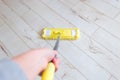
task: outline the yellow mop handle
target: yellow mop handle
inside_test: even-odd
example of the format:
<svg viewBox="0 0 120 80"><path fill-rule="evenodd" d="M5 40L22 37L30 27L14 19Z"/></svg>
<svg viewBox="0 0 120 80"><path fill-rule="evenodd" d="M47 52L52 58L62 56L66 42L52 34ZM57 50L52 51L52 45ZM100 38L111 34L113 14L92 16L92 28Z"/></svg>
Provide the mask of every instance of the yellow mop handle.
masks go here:
<svg viewBox="0 0 120 80"><path fill-rule="evenodd" d="M46 69L43 71L42 76L42 80L53 80L54 78L55 66L52 62L49 62Z"/></svg>
<svg viewBox="0 0 120 80"><path fill-rule="evenodd" d="M53 80L54 78L55 66L52 61L48 63L47 68L43 71L42 76L42 80ZM60 41L60 36L58 36L58 38L54 47L53 50L57 50L58 49L59 39ZM55 55L55 57L56 57L56 56Z"/></svg>

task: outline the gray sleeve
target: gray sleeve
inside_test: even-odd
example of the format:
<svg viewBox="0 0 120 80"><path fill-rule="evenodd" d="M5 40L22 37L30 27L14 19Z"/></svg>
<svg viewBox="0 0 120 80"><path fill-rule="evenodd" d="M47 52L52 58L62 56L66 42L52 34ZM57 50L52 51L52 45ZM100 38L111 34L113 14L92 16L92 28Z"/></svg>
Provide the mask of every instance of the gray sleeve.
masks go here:
<svg viewBox="0 0 120 80"><path fill-rule="evenodd" d="M17 64L13 61L9 59L3 59L5 60L1 60L0 63L0 80L28 80L26 76L18 64Z"/></svg>

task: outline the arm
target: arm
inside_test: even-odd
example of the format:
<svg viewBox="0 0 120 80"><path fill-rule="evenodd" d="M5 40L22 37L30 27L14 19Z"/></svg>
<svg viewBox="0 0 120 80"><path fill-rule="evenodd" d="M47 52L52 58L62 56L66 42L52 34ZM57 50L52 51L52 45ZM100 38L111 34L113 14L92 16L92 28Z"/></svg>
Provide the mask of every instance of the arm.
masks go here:
<svg viewBox="0 0 120 80"><path fill-rule="evenodd" d="M58 53L56 51L48 49L35 49L30 51L29 51L17 56L13 58L11 59L13 60L4 60L0 62L0 79L5 80L35 80L36 76L38 75L46 68L49 61L53 60L54 65L55 64L57 70L58 68L58 66L59 60L56 58L53 57Z"/></svg>
<svg viewBox="0 0 120 80"><path fill-rule="evenodd" d="M48 62L52 60L53 59L53 61L56 67L57 70L58 66L58 62L59 62L57 58L53 58L56 56L54 55L57 55L57 52L53 50L49 49L34 49L36 50L32 50L18 56L13 58L13 62L14 60L17 64L21 65L20 66L23 70L27 76L29 80L35 80L35 77L43 71L47 66Z"/></svg>

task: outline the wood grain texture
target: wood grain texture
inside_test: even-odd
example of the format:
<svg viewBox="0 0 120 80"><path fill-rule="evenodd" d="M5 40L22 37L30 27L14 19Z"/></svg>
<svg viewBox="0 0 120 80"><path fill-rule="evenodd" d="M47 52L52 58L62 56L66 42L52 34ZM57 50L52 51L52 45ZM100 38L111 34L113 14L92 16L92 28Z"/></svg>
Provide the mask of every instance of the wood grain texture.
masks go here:
<svg viewBox="0 0 120 80"><path fill-rule="evenodd" d="M117 8L120 9L120 1L118 0L108 0L110 1L106 0L102 0L108 3Z"/></svg>
<svg viewBox="0 0 120 80"><path fill-rule="evenodd" d="M4 5L0 5L4 8L0 8L1 9L1 13L4 15L2 16L5 21L14 32L16 32L17 35L19 35L19 37L23 40L26 45L28 45L28 47L33 48L40 46L38 47L44 47L44 45L46 45L45 41L41 39L40 40L40 35L33 30L19 17L6 6L3 4ZM7 14L8 13L10 14Z"/></svg>
<svg viewBox="0 0 120 80"><path fill-rule="evenodd" d="M116 57L120 58L119 52L120 46L119 42L120 40L114 37L102 29L101 29L97 31L96 32L93 36L94 40L98 41L98 42L107 48L110 49L111 52L115 55L116 55ZM102 34L101 35L101 33L102 33ZM108 37L105 37L106 36Z"/></svg>
<svg viewBox="0 0 120 80"><path fill-rule="evenodd" d="M0 16L0 28L4 23L4 22L1 18Z"/></svg>
<svg viewBox="0 0 120 80"><path fill-rule="evenodd" d="M9 56L8 51L2 41L0 41L0 60L8 57Z"/></svg>
<svg viewBox="0 0 120 80"><path fill-rule="evenodd" d="M58 0L61 2L66 3L64 4L70 7L72 7L76 5L77 3L78 5L79 0L73 0L75 1L71 0Z"/></svg>
<svg viewBox="0 0 120 80"><path fill-rule="evenodd" d="M39 16L38 16L34 13L33 12L26 13L26 15L23 16L23 18L25 20L25 22L27 22L30 26L33 27L36 31L40 31L38 30L39 29L34 27L35 24L38 24L38 25L50 25L46 27L52 27L51 24L49 24L43 20L41 19L38 19ZM53 46L55 42L54 41L48 41L48 43L50 43ZM60 51L66 51L66 50L63 50L61 49L61 50L59 50L60 54L62 53ZM34 25L34 22L32 23L31 20L36 20ZM73 63L76 63L73 58L73 62L72 62L72 65ZM101 73L104 74L104 71L101 68L102 72ZM66 47L70 45L66 44L66 42L64 44L66 45ZM79 49L76 50L75 54L76 54L77 51L79 53L79 51L78 51ZM62 56L66 56L64 54L66 54L66 53L63 53ZM28 16L33 16L28 18L28 17L26 17L26 15ZM72 56L70 52L69 53L68 55L71 55L72 58ZM106 75L110 73L107 73L107 72L105 73ZM61 44L59 44L65 47L64 45ZM86 78L90 77L90 76L87 76ZM71 45L71 49L74 50L72 49L72 45ZM40 26L40 27L44 27L44 26ZM78 65L83 63L79 63ZM69 75L69 73L65 75ZM81 72L84 73L85 71ZM61 70L61 71L64 71L64 70ZM41 22L40 24L39 22ZM71 44L70 42L69 44ZM82 71L80 70L80 72ZM91 75L88 73L89 75ZM99 76L101 75L102 76L101 74ZM60 42L60 43L62 43ZM68 60L69 61L69 59ZM90 62L91 63L91 61ZM76 67L75 65L74 65ZM78 67L77 68L78 69ZM76 75L76 76L78 76ZM109 77L109 75L108 76ZM107 77L106 78L107 79ZM66 49L66 48L65 49ZM69 48L70 49L70 48ZM76 55L75 55L76 56ZM65 61L64 61L65 62ZM94 61L93 62L94 62ZM63 68L64 69L64 68ZM92 72L92 71L91 71ZM96 72L96 71L95 72ZM76 72L75 72L76 73ZM87 73L87 72L86 72ZM106 73L107 73L107 74ZM62 74L63 75L63 74ZM85 74L84 74L85 75ZM95 75L95 74L94 74Z"/></svg>
<svg viewBox="0 0 120 80"><path fill-rule="evenodd" d="M81 38L75 41L60 41L59 54L59 56L61 60L60 68L55 75L55 80L74 80L72 79L79 80L120 80L120 69L119 71L120 63L120 54L119 56L120 50L120 43L120 27L119 11L120 13L119 6L119 1L117 0L109 0L111 1L103 0L11 0L13 1L7 0L0 0L0 59L1 59L14 56L19 54L32 48L41 48L45 47L50 48L52 49L55 43L55 40L44 40L40 37L41 35L41 30L46 27L64 27L62 28L69 27L76 27L80 28L81 34ZM40 77L38 77L37 80L40 80Z"/></svg>
<svg viewBox="0 0 120 80"><path fill-rule="evenodd" d="M111 65L114 65L114 67L117 67L119 64L118 65L115 65L112 63L112 61L110 61L110 56L113 60L116 60L117 59L117 62L119 62L119 59L118 59L115 57L113 56L113 54L110 53L110 52L106 52L107 50L105 50L105 48L102 47L104 49L103 52L107 53L105 55L106 55L106 59L104 55L101 56L101 55L97 55L97 57L94 56L92 55L90 55L91 52L89 51L89 49L93 49L93 52L92 52L94 54L94 50L96 54L95 48L97 50L98 49L98 52L101 51L100 46L99 47L96 47L97 46L93 47L93 45L90 45L91 44L93 43L96 44L95 42L92 42L90 40L89 38L88 39L84 39L85 34L84 36L81 35L83 40L82 42L85 42L85 43L83 43L83 46L81 46L82 43L81 44L77 44L82 41L79 41L74 44L78 45L78 47L79 47L84 50L83 51L85 51L87 54L90 55L92 58L94 58L97 62L99 62L100 64L106 68L109 69L108 71L113 72L111 69L109 69L110 68L109 65L106 64L111 64ZM88 40L88 43L90 43L89 45L88 48L87 48L87 46L84 46L84 44L86 44L87 42L84 41ZM101 61L99 62L99 60L103 60L103 62L101 63ZM110 62L106 62L106 63L104 61L110 61ZM107 55L108 53L110 53L110 55ZM51 8L55 8L55 6ZM44 0L44 3L46 0ZM50 4L51 1L50 2L48 2ZM87 52L87 49L88 49L88 52ZM105 64L102 64L102 63L105 63ZM116 72L116 70L113 71ZM52 6L53 4L51 4ZM118 69L120 68L118 67ZM51 6L48 6L51 7ZM84 47L86 47L84 48ZM98 60L98 59L100 59ZM46 3L47 4L47 3ZM56 9L57 10L57 9ZM91 42L91 43L90 43ZM100 50L99 49L100 49ZM91 51L92 51L92 50ZM90 52L90 53L89 53ZM115 61L116 62L116 61ZM111 67L112 68L112 67ZM119 72L118 73L119 73ZM117 74L117 73L116 74Z"/></svg>
<svg viewBox="0 0 120 80"><path fill-rule="evenodd" d="M83 74L88 78L86 79L92 80L99 79L97 80L101 79L108 80L108 79L110 76L108 72L107 72L97 64L96 63L95 61L94 61L82 51L78 48L76 47L71 47L75 45L70 43L72 42L66 41L62 41L60 45L59 51L61 54L62 55L70 62L73 64L71 65L73 65ZM52 42L51 44L53 44ZM69 45L69 49L68 47Z"/></svg>
<svg viewBox="0 0 120 80"><path fill-rule="evenodd" d="M116 20L120 22L120 13L116 16L115 20Z"/></svg>
<svg viewBox="0 0 120 80"><path fill-rule="evenodd" d="M59 69L56 73L55 75L58 79L59 80L67 80L65 79L70 80L76 79L77 80L82 79L83 80L87 80L87 77L79 71L78 70L78 69L73 66L69 61L64 58L64 56L62 56L60 52L59 52L58 56L60 59L61 64L60 64ZM45 45L48 47L52 49L53 47L53 45L49 43L51 45ZM52 42L52 43L56 43L54 42L56 41ZM59 51L59 49L57 50Z"/></svg>
<svg viewBox="0 0 120 80"><path fill-rule="evenodd" d="M52 9L50 9L44 5L40 3L36 3L38 2L36 0L31 2L29 1L30 2L25 4L36 6L35 7L31 7L33 10L34 11L38 13L42 18L46 19L46 21L50 23L52 25L54 26L52 27L77 27L84 31L85 32L87 32L85 33L90 35L99 27L97 26L96 26L91 23L92 24L87 24L87 22L78 17L74 16L73 17L73 13L69 13L70 12L66 11L65 7L64 9L57 9L61 11L59 12L64 12L65 14L63 14L62 17L61 17L56 14L52 11L50 10ZM71 21L71 22L67 22L66 20L62 18L64 16L64 18L68 18L66 19ZM69 24L72 22L75 23L76 25ZM71 14L71 16L67 16L67 15ZM40 4L42 7L39 7ZM63 11L60 10L65 10ZM67 12L68 14L66 14ZM47 14L48 13L50 14Z"/></svg>
<svg viewBox="0 0 120 80"><path fill-rule="evenodd" d="M112 73L113 72L112 69L113 67L111 67L111 70L109 66L112 65L114 65L115 68L116 67L120 65L120 63L116 65L112 64L114 63L110 60L110 56L112 60L115 60L115 62L119 62L119 58L118 60L117 57L115 57L112 53L107 51L106 49L102 47L98 44L88 37L85 36L87 35L82 35L81 33L82 41L80 40L79 42L79 40L74 42L74 44L77 44L75 45L79 46L80 50L81 49L94 59L96 60L94 61L96 61L100 64L110 72ZM94 54L95 54L100 51L100 53L106 52L105 53L105 55L97 55L95 58L95 55L91 55ZM49 5L51 1L49 2L49 0L44 0L43 2L47 3L45 4L49 3ZM102 62L100 61L99 63L99 60L104 60ZM50 7L54 4L51 4L51 6L47 5ZM55 6L51 8L57 8ZM55 1L52 2L55 4ZM56 10L60 10L58 9L53 9ZM82 42L83 45L81 45ZM113 71L116 72L116 70ZM104 65L102 64L105 63ZM116 73L117 74L120 72ZM90 54L91 52L92 54ZM93 45L94 44L96 45ZM108 62L105 62L106 61ZM119 67L118 68L119 70Z"/></svg>
<svg viewBox="0 0 120 80"><path fill-rule="evenodd" d="M28 11L29 11L29 8L26 7L21 1L22 0L2 0L4 3L5 4L12 10L16 12L17 14L21 16L22 15Z"/></svg>
<svg viewBox="0 0 120 80"><path fill-rule="evenodd" d="M120 58L119 58L114 54L116 53L111 53L113 52L109 51L102 46L97 43L93 40L92 41L91 37L86 37L86 35L82 34L81 35L82 39L72 42L76 45L85 52L86 52L87 56L88 55L97 62L100 66L111 74L115 76L119 79L119 75L120 77L119 72L120 74L119 70L120 62L119 63L120 59ZM97 36L101 38L102 41L104 38L97 35ZM96 37L93 38L96 39ZM114 41L113 44L115 44ZM105 35L104 33L103 35Z"/></svg>
<svg viewBox="0 0 120 80"><path fill-rule="evenodd" d="M77 14L73 12L75 11L73 11L69 8L65 6L61 3L59 2L61 1L56 0L52 1L48 0L41 0L41 1L53 10L62 17L66 20L70 22L68 23L72 23L70 24L73 25L75 27L81 28L79 29L84 32L88 35L92 35L90 34L95 33L93 32L99 28L100 27L92 23L90 23L83 18L76 15ZM58 5L53 5L55 4L60 4ZM61 13L62 12L64 13Z"/></svg>
<svg viewBox="0 0 120 80"><path fill-rule="evenodd" d="M76 14L81 16L87 20L91 22L93 22L99 26L103 28L114 35L115 36L119 38L120 38L120 26L119 28L120 22L115 21L115 20L103 15L103 14L96 11L92 8L88 6L81 2L80 1L78 5L75 5L77 6L72 9L76 12Z"/></svg>
<svg viewBox="0 0 120 80"><path fill-rule="evenodd" d="M3 27L0 28L0 39L2 43L3 43L6 48L4 52L6 52L7 56L8 55L14 56L19 54L27 50L28 50L28 46L27 48L26 45L21 41L23 40L19 39L20 38L16 35L15 34L8 26L8 25L5 24L1 26ZM6 49L9 50L7 52ZM3 36L3 34L4 34L4 35ZM16 46L15 47L15 45L16 45Z"/></svg>
<svg viewBox="0 0 120 80"><path fill-rule="evenodd" d="M120 38L120 32L119 34L120 30L120 28L119 30L120 26L119 28L120 23L115 21L116 20L114 20L110 18L109 18L102 13L101 13L96 10L95 10L87 5L83 4L85 3L80 2L74 7L72 7L72 9L76 14L77 15L81 17L87 21L90 22L94 23L93 22L99 26L105 29L109 32L113 34L115 36Z"/></svg>
<svg viewBox="0 0 120 80"><path fill-rule="evenodd" d="M119 40L115 38L103 30L101 29L99 30L94 34L93 38L100 43L106 47L109 48L112 54L120 59L119 51L120 53L119 49L120 50L119 44L120 46L119 41ZM118 73L120 73L116 71L120 71L119 70L116 70L112 72L114 73L115 72L117 78L118 76L118 80L120 76ZM116 64L118 65L114 67L116 67L120 64L116 63L117 62L119 62L119 60L117 61L115 61L115 65ZM111 69L112 67L111 72L113 69L112 65L111 64ZM113 68L115 69L117 68ZM102 33L102 34L101 35L101 33ZM106 36L108 37L105 37ZM109 66L109 68L110 68L110 67Z"/></svg>
<svg viewBox="0 0 120 80"><path fill-rule="evenodd" d="M86 4L101 12L102 13L107 16L114 18L114 16L120 12L120 9L118 9L109 4L108 4L105 2L101 0L79 0ZM110 1L109 0L109 2L110 2Z"/></svg>
<svg viewBox="0 0 120 80"><path fill-rule="evenodd" d="M111 77L110 80L117 80L115 77Z"/></svg>

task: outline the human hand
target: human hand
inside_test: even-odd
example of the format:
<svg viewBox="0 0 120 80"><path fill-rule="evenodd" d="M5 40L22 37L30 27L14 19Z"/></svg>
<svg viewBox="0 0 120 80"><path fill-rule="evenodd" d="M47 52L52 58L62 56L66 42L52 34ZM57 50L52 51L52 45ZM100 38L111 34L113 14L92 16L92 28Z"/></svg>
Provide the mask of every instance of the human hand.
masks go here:
<svg viewBox="0 0 120 80"><path fill-rule="evenodd" d="M42 72L47 66L49 61L50 63L51 59L55 65L56 69L57 70L59 66L59 59L54 57L56 56L55 55L59 54L57 53L58 52L50 49L48 49L44 48L42 49L35 49L22 54L13 58L13 62L14 60L16 63L20 65L20 66L23 70L27 76L29 80L35 80L36 76L42 73Z"/></svg>

